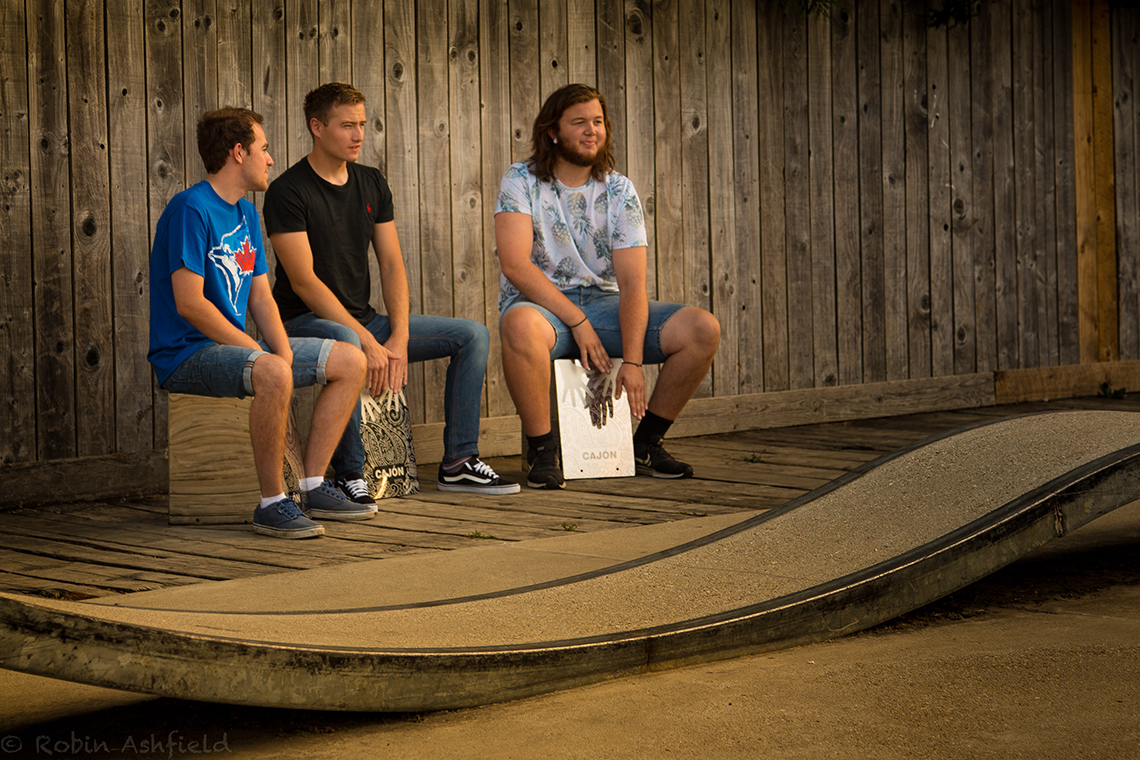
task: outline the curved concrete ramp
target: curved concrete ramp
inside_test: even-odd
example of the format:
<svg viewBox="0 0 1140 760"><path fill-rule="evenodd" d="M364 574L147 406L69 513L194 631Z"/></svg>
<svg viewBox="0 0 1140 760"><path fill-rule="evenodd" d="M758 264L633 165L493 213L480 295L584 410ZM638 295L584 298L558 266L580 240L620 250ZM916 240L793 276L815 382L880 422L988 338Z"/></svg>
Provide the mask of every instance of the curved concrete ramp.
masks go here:
<svg viewBox="0 0 1140 760"><path fill-rule="evenodd" d="M151 592L93 602L44 601L0 594L0 666L52 677L181 698L255 705L366 711L419 711L470 706L532 695L628 674L814 642L873 626L965 586L1096 517L1140 498L1140 413L1068 412L1022 417L957 431L886 456L777 510L750 517L714 518L328 568Z"/></svg>

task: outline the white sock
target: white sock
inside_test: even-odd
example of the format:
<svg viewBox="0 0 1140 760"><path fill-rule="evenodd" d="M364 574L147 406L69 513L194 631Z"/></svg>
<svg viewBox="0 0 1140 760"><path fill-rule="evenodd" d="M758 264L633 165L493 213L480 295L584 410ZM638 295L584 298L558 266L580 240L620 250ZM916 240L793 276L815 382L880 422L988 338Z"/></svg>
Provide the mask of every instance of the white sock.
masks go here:
<svg viewBox="0 0 1140 760"><path fill-rule="evenodd" d="M299 479L299 489L304 492L310 491L318 487L325 479L321 477L307 477Z"/></svg>
<svg viewBox="0 0 1140 760"><path fill-rule="evenodd" d="M263 508L282 500L286 498L284 492L277 495L269 497L264 497L260 500L259 507Z"/></svg>

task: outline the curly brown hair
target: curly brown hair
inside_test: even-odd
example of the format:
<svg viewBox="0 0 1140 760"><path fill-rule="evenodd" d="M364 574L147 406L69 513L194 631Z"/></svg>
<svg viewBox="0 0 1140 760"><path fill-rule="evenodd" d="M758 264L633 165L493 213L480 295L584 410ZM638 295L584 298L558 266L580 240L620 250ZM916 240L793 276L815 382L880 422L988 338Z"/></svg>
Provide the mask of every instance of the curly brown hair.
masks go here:
<svg viewBox="0 0 1140 760"><path fill-rule="evenodd" d="M366 102L364 94L349 84L338 82L332 82L323 84L306 95L303 104L306 128L311 132L311 121L314 117L327 126L332 110L338 106L348 104L353 105Z"/></svg>
<svg viewBox="0 0 1140 760"><path fill-rule="evenodd" d="M215 174L223 168L234 145L240 143L245 151L249 152L254 138L253 123L263 125L263 117L256 112L245 108L225 107L204 113L196 125L196 136L198 149L208 174Z"/></svg>
<svg viewBox="0 0 1140 760"><path fill-rule="evenodd" d="M560 120L565 111L572 106L596 100L601 104L606 135L605 143L598 150L597 159L590 170L595 181L601 181L607 172L613 171L616 162L614 157L611 125L605 98L597 89L584 84L577 83L567 85L554 92L547 98L535 120L532 133L532 154L528 160L534 174L541 180L552 181L559 152L548 132L552 129L557 133Z"/></svg>

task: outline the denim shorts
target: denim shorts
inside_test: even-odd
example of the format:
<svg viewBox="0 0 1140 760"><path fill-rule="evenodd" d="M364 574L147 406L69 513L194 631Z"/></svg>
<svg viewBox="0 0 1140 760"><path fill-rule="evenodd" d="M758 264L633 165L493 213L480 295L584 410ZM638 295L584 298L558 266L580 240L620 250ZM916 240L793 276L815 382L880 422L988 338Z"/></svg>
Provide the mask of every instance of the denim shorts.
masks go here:
<svg viewBox="0 0 1140 760"><path fill-rule="evenodd" d="M196 352L179 365L161 386L165 391L203 396L243 398L252 395L252 367L257 358L268 353L268 346L262 341L262 351L238 346L212 344ZM328 357L336 341L325 339L303 338L289 338L293 354L293 382L295 387L327 384L326 369Z"/></svg>
<svg viewBox="0 0 1140 760"><path fill-rule="evenodd" d="M561 291L563 295L580 308L589 319L607 354L613 358L621 357L623 353L619 316L620 294L593 287L585 287ZM649 316L645 337L642 362L646 364L661 364L667 359L661 345L661 332L666 322L685 305L649 300L648 305ZM502 309L500 320L512 309L524 306L535 309L545 317L555 329L556 341L551 353L551 359L577 358L580 354L569 327L547 309L519 294Z"/></svg>

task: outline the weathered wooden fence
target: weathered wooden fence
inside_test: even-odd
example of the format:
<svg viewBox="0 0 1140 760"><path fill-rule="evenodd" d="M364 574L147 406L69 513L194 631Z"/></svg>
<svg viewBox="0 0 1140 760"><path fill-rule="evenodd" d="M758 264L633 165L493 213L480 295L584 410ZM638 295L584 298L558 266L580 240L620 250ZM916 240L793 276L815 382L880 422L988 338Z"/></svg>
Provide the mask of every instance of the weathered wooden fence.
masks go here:
<svg viewBox="0 0 1140 760"><path fill-rule="evenodd" d="M639 187L650 224L651 287L657 296L709 307L723 323L723 345L700 395L717 400L777 391L847 386L1140 357L1140 199L1136 166L1140 128L1132 93L1136 70L1136 13L1081 0L984 0L969 23L931 28L926 2L850 0L826 18L804 18L770 0L11 0L0 1L0 151L3 157L0 276L0 385L4 400L0 459L5 465L65 460L129 463L133 473L158 471L166 434L165 404L147 363L148 255L152 230L169 197L204 176L192 137L200 113L230 103L262 112L278 173L309 150L300 100L323 80L349 80L367 94L370 125L361 160L384 168L393 188L415 310L497 323L498 274L491 216L502 170L528 153L530 125L545 94L570 81L594 82L609 98L621 169ZM417 423L439 422L444 368L434 363L415 372L411 398ZM514 415L495 350L482 404L489 421Z"/></svg>

